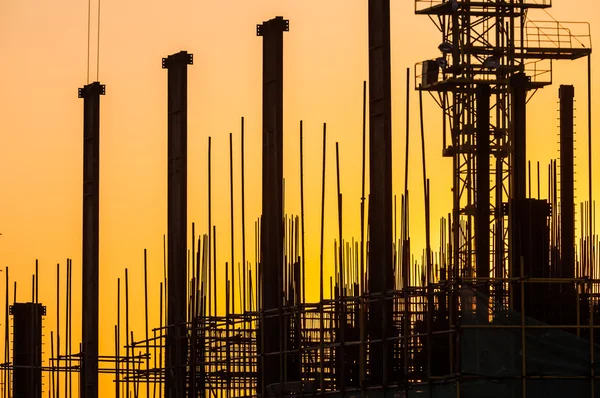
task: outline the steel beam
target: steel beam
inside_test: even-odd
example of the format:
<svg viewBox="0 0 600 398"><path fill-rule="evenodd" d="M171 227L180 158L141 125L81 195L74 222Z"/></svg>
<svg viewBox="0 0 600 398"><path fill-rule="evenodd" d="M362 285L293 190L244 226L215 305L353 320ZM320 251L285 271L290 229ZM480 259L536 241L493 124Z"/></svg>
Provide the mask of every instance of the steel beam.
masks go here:
<svg viewBox="0 0 600 398"><path fill-rule="evenodd" d="M573 278L575 269L575 225L574 186L574 87L570 85L563 85L559 87L560 109L560 190L561 250L561 278Z"/></svg>
<svg viewBox="0 0 600 398"><path fill-rule="evenodd" d="M168 323L165 356L166 354L166 398L178 398L186 396L187 337L187 297L186 293L187 283L187 65L193 64L193 55L182 51L162 59L162 68L168 70L168 252L167 313Z"/></svg>
<svg viewBox="0 0 600 398"><path fill-rule="evenodd" d="M369 219L370 246L368 270L370 294L380 294L381 299L370 304L368 330L370 340L379 340L383 343L372 343L370 349L369 371L371 385L384 385L392 381L392 350L386 339L392 337L392 301L384 298L385 294L394 287L393 258L392 195L391 109L390 21L390 0L368 0L369 56L369 102L370 108L369 153L370 188Z"/></svg>
<svg viewBox="0 0 600 398"><path fill-rule="evenodd" d="M96 81L79 89L78 96L84 100L83 163L83 224L82 289L82 352L80 394L82 398L98 398L98 384L99 286L99 138L100 96L105 94L105 86Z"/></svg>
<svg viewBox="0 0 600 398"><path fill-rule="evenodd" d="M279 16L257 26L257 36L263 37L263 110L262 121L263 125L262 146L262 206L260 259L262 271L261 291L262 303L262 310L266 312L264 323L261 328L261 339L264 343L261 350L264 355L283 350L282 342L284 333L282 321L274 310L281 308L283 288L283 241L284 237L283 214L283 57L283 32L289 31L289 21ZM265 357L259 381L263 394L272 395L265 392L273 384L282 382L280 355L269 355Z"/></svg>

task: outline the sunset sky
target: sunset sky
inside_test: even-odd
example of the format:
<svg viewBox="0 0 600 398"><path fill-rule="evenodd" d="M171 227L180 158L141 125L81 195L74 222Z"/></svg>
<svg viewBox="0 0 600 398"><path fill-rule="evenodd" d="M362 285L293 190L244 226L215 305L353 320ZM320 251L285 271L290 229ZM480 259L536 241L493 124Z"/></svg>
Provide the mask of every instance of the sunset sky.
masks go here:
<svg viewBox="0 0 600 398"><path fill-rule="evenodd" d="M247 258L254 263L254 223L260 214L262 38L256 36L256 24L279 15L290 20L290 31L284 34L284 176L286 180L285 213L299 215L299 120L304 120L307 273L318 278L322 128L326 121L328 133L325 249L326 272L333 270L333 241L337 236L337 208L335 198L335 141L340 145L341 190L344 196L344 237L360 237L362 110L362 81L368 79L367 0L229 0L215 1L103 0L101 5L100 58L97 72L97 0L91 1L90 80L106 84L106 95L101 98L100 267L101 353L107 355L114 352L113 326L116 322L116 282L129 267L131 318L136 336L143 336L143 249L148 248L151 326L158 326L159 284L162 279L163 236L166 232L167 138L167 72L161 69L161 58L184 49L194 55L194 65L189 67L189 115L188 130L189 222L196 222L196 232L207 233L207 137L213 140L213 223L217 226L219 266L229 259L229 132L234 138L235 243L237 260L241 258L240 214L240 117L246 120L245 151ZM18 283L17 301L31 301L31 279L36 258L40 263L40 301L48 307L45 323L45 352L49 354L50 330L56 330L56 264L61 262L61 275L64 279L66 258L73 258L74 349L80 340L82 185L82 102L76 90L87 83L88 1L62 0L47 3L31 0L0 1L0 253L0 268L10 267L10 280ZM554 63L553 85L536 94L528 106L528 156L532 163L539 160L543 166L558 155L558 85L574 84L576 92L576 203L587 199L587 60ZM413 0L392 0L392 79L394 192L399 195L403 189L406 71L418 62L438 56L441 35L426 16L415 16ZM427 163L431 181L433 237L437 237L438 219L451 211L451 159L441 157L440 111L429 96L425 96ZM412 236L417 255L424 244L417 91L412 91L410 176ZM555 0L550 12L557 20L590 22L593 36L600 24L600 5L594 0ZM600 105L600 65L593 73L593 90ZM600 160L594 164L595 198L600 192ZM531 20L549 20L544 11L531 11ZM308 287L308 299L316 301L319 289ZM600 138L595 139L592 152L597 156ZM110 383L103 379L102 388L109 395ZM600 116L594 115L595 132L600 126ZM543 191L548 179L542 166Z"/></svg>

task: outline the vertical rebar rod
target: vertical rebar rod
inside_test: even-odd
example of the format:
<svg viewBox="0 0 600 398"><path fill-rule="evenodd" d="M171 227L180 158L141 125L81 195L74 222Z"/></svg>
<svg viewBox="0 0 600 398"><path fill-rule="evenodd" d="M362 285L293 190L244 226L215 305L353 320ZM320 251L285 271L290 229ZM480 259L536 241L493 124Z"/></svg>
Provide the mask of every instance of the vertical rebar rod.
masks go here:
<svg viewBox="0 0 600 398"><path fill-rule="evenodd" d="M189 355L189 378L188 387L191 397L196 398L196 370L197 366L196 357L196 349L197 351L196 343L197 341L196 314L194 313L196 304L196 292L198 289L197 283L197 279L193 278L191 282L191 288L192 292L191 303L190 307L193 308L190 322L191 332L191 351Z"/></svg>
<svg viewBox="0 0 600 398"><path fill-rule="evenodd" d="M150 350L149 343L148 306L148 289L147 266L147 251L148 250L144 249L144 292L145 314L145 328L146 350L146 377L147 381L146 386L146 397L149 398L150 394L149 374L150 364Z"/></svg>
<svg viewBox="0 0 600 398"><path fill-rule="evenodd" d="M198 270L197 272L198 265L196 261L196 251L195 226L195 222L192 222L192 229L191 244L192 246L191 250L192 272L192 280L198 281ZM190 321L193 321L196 315L196 310L197 310L195 302L196 293L195 295L196 290L192 288L190 296L191 296L191 303L187 306L190 307ZM197 250L200 250L199 246ZM196 287L198 283L196 282Z"/></svg>
<svg viewBox="0 0 600 398"><path fill-rule="evenodd" d="M166 239L166 235L163 234L163 281L162 283L164 291L164 296L165 300L168 294L167 275L167 256ZM169 324L167 322L166 315L167 317L166 310L164 314L165 318L160 320L163 322L164 320L164 325L165 325ZM129 398L127 395L125 398Z"/></svg>
<svg viewBox="0 0 600 398"><path fill-rule="evenodd" d="M131 336L131 350L132 370L132 374L139 373L142 361L143 360L136 360L135 349L134 341L135 342L133 329L131 332L130 330ZM139 386L140 380L136 377L132 377L133 391L133 397L138 398L139 396ZM137 364L137 371L136 368L136 362Z"/></svg>
<svg viewBox="0 0 600 398"><path fill-rule="evenodd" d="M595 225L595 221L593 219L592 208L591 203L592 205L593 192L592 188L593 176L592 141L592 74L591 52L588 56L588 80L587 84L588 102L588 174L588 199L590 203L589 216L590 220L593 220L593 225ZM594 266L595 262L593 256L591 260L592 263L590 267L590 278L594 279ZM596 231L592 230L589 237L593 237ZM594 389L594 380L592 377L592 394Z"/></svg>
<svg viewBox="0 0 600 398"><path fill-rule="evenodd" d="M324 246L325 198L325 188L326 166L326 123L323 124L323 162L322 173L321 218L320 245L320 291L319 311L320 317L320 386L321 392L324 392L324 313L323 315L324 308L324 284L323 280L324 276Z"/></svg>
<svg viewBox="0 0 600 398"><path fill-rule="evenodd" d="M192 271L190 285L190 293L187 298L191 300L188 306L188 310L190 315L189 321L192 321L195 316L196 307L195 306L195 290L191 286L191 281L197 280L198 276L196 269L197 269L196 258L195 226L195 222L192 222L191 229L192 227L191 236L191 252L192 253L188 252L188 259L191 255L191 269ZM188 279L190 278L189 271L188 273Z"/></svg>
<svg viewBox="0 0 600 398"><path fill-rule="evenodd" d="M393 201L393 209L394 215L393 213L394 221L394 272L396 272L397 268L397 251L396 247L397 239L397 196L398 195L394 194ZM396 277L397 279L397 274Z"/></svg>
<svg viewBox="0 0 600 398"><path fill-rule="evenodd" d="M194 276L192 280L192 287L191 302L189 306L192 309L191 314L191 347L189 379L192 381L188 382L191 395L191 397L196 398L197 394L197 384L196 375L198 363L197 362L197 344L198 342L197 335L199 303L199 295L200 263L200 253L201 249L200 236L198 236L198 245L196 250L195 223L192 223L192 252Z"/></svg>
<svg viewBox="0 0 600 398"><path fill-rule="evenodd" d="M216 252L212 250L211 243L214 239L216 239L212 233L213 232L212 219L212 186L211 157L212 153L211 142L211 137L208 137L208 232L209 236L208 261L209 269L211 265L211 255L216 258ZM215 262L215 266L213 270L213 286L212 291L214 299L213 298L214 306L214 315L217 316L217 284L216 261ZM214 245L215 249L216 251L216 245Z"/></svg>
<svg viewBox="0 0 600 398"><path fill-rule="evenodd" d="M420 123L421 141L422 163L423 180L425 212L425 221L426 243L426 254L427 278L428 284L432 283L432 270L431 257L430 226L429 179L427 178L426 161L425 138L424 115L423 108L422 90L419 90L419 101ZM490 193L486 192L486 196Z"/></svg>
<svg viewBox="0 0 600 398"><path fill-rule="evenodd" d="M304 157L303 148L303 121L300 119L300 143L299 141L300 149L300 185L301 225L300 224L301 232L301 265L301 305L298 307L304 309L306 302L306 292L305 243L305 221L304 198L304 174L303 161ZM299 355L298 357L299 373L300 375L302 371L302 340L301 336L297 336L298 341ZM302 329L306 331L306 316L302 316ZM301 390L304 391L304 378L300 377L301 386Z"/></svg>
<svg viewBox="0 0 600 398"><path fill-rule="evenodd" d="M410 302L410 298L408 294L408 285L410 285L410 264L405 264L409 261L408 256L410 253L409 232L408 219L409 221L408 202L409 156L410 132L410 68L407 68L406 79L406 125L405 170L404 193L404 210L402 223L403 229L403 269L407 270L408 276L402 274L404 283L403 289L404 303L403 336L404 334L403 349L403 358L405 381L406 385L408 382L408 340L410 320L409 321ZM389 366L386 362L383 367Z"/></svg>
<svg viewBox="0 0 600 398"><path fill-rule="evenodd" d="M532 161L528 160L528 198L531 198L531 162Z"/></svg>
<svg viewBox="0 0 600 398"><path fill-rule="evenodd" d="M35 301L34 301L36 304L40 302L38 300L39 296L38 297L39 289L39 280L38 259L36 259L35 266Z"/></svg>
<svg viewBox="0 0 600 398"><path fill-rule="evenodd" d="M344 283L343 258L342 227L342 201L340 181L339 156L339 145L336 141L336 169L337 187L338 221L339 247L339 260L340 268L339 266L340 278L339 282L340 284L340 297L343 293Z"/></svg>
<svg viewBox="0 0 600 398"><path fill-rule="evenodd" d="M114 326L115 352L115 370L114 368L115 376L115 397L119 397L119 365L120 367L119 360L119 350L118 333L118 329L117 325Z"/></svg>
<svg viewBox="0 0 600 398"><path fill-rule="evenodd" d="M217 314L217 296L218 298L217 291L218 293L217 284L217 250L216 252L217 244L217 232L216 225L212 225L213 233L213 268L214 286L215 308L215 317Z"/></svg>
<svg viewBox="0 0 600 398"><path fill-rule="evenodd" d="M426 231L426 243L427 265L427 292L428 296L427 301L428 302L427 311L427 380L430 385L430 390L431 392L432 372L431 374L432 354L432 333L434 306L433 284L434 282L432 272L432 261L430 237L430 180L426 178L425 195ZM425 137L423 133L421 137ZM426 175L425 169L424 174Z"/></svg>
<svg viewBox="0 0 600 398"><path fill-rule="evenodd" d="M54 362L54 336L53 331L50 331L50 339L51 351L52 365L51 380L52 384L51 388L52 392L52 396L53 398L57 398L56 394L55 385L55 378L56 368ZM4 392L4 396L6 397L8 389L6 385L5 384ZM9 346L7 344L5 347ZM7 291L8 293L8 288Z"/></svg>
<svg viewBox="0 0 600 398"><path fill-rule="evenodd" d="M405 196L406 198L408 189L409 167L409 154L410 120L410 68L407 68L406 83L406 128L405 135L406 139L405 148L405 168L404 191Z"/></svg>
<svg viewBox="0 0 600 398"><path fill-rule="evenodd" d="M540 163L538 159L538 176L537 180L538 184L538 200L540 200Z"/></svg>
<svg viewBox="0 0 600 398"><path fill-rule="evenodd" d="M342 207L342 197L340 179L339 152L339 145L336 141L336 168L337 186L338 208L339 250L339 270L340 274L339 278L340 288L341 319L339 323L340 345L339 354L340 352L340 357L335 359L340 365L339 373L340 371L340 389L343 394L345 387L345 347L345 335L346 319L344 293L345 286L343 252L343 235L342 222L343 218Z"/></svg>
<svg viewBox="0 0 600 398"><path fill-rule="evenodd" d="M302 304L306 303L305 275L305 239L304 196L304 184L303 161L303 122L301 119L300 124L300 187L301 221L301 252L302 260L301 258L302 276Z"/></svg>
<svg viewBox="0 0 600 398"><path fill-rule="evenodd" d="M70 360L68 348L69 346L69 337L70 333L69 322L69 301L70 287L68 282L70 277L70 272L69 259L67 259L66 266L66 271L65 288L66 290L65 307L65 362L67 370L64 376L65 398L69 397L68 396L68 376L70 373L69 362ZM37 269L37 263L36 266Z"/></svg>
<svg viewBox="0 0 600 398"><path fill-rule="evenodd" d="M228 362L232 362L231 355L231 336L235 331L235 292L234 294L235 268L234 263L232 263L230 268L231 276L231 282L229 285L229 292L228 296L230 301L230 309L229 311L230 319L227 323L228 325L231 324L231 333L227 333L227 348L229 353L228 356ZM232 363L228 372L230 378L231 378L231 374L236 372L236 367L235 363ZM236 395L235 390L236 385L234 381L231 397ZM228 388L231 389L231 383Z"/></svg>
<svg viewBox="0 0 600 398"><path fill-rule="evenodd" d="M226 261L225 266L225 351L226 359L225 357L226 375L226 397L228 398L232 396L231 385L231 369L230 346L229 342L230 334L230 288L229 269L229 265Z"/></svg>
<svg viewBox="0 0 600 398"><path fill-rule="evenodd" d="M57 350L57 368L60 368L60 264L57 264L57 279L56 284L57 282L56 299L56 314L57 324L56 328ZM60 396L60 372L56 379L56 394L57 398L61 397Z"/></svg>
<svg viewBox="0 0 600 398"><path fill-rule="evenodd" d="M129 307L128 284L128 270L126 267L125 272L125 312L126 334L126 370L125 393L125 397L129 398L130 390L130 372L129 365L130 367L129 350L129 335L130 331L129 326ZM170 372L170 369L166 369L166 372Z"/></svg>
<svg viewBox="0 0 600 398"><path fill-rule="evenodd" d="M185 292L183 295L186 301L186 309L187 313L184 322L191 320L191 313L192 309L190 305L187 305L191 295L190 264L190 250L186 249L186 253L187 259L186 263L187 269L186 267L185 282ZM187 243L185 247L187 248Z"/></svg>
<svg viewBox="0 0 600 398"><path fill-rule="evenodd" d="M245 228L245 160L244 156L245 150L244 144L245 123L244 117L241 117L241 150L241 167L240 171L241 175L241 220L242 254L242 259L243 269L242 276L239 278L242 286L241 287L241 313L243 317L242 330L244 335L248 326L246 319L246 297L246 251ZM242 376L244 380L243 389L243 394L248 396L250 392L247 388L246 382L247 378L246 358L247 344L242 343L242 349L243 353L242 366L243 372Z"/></svg>
<svg viewBox="0 0 600 398"><path fill-rule="evenodd" d="M229 149L230 171L230 216L231 238L231 266L233 267L235 263L234 258L235 245L234 236L234 202L233 179L233 153L232 132L229 135ZM232 271L231 278L231 314L235 313L235 273Z"/></svg>
<svg viewBox="0 0 600 398"><path fill-rule="evenodd" d="M595 312L593 302L594 301L590 300L588 318L589 316L589 331L590 337L589 341L590 355L590 377L591 375L590 384L590 397L595 397L595 366L594 364L595 358L594 349L595 351L594 336L595 331L594 326L594 314ZM588 280L589 285L588 289L590 293L594 290L593 284L594 284L593 280L590 277Z"/></svg>
<svg viewBox="0 0 600 398"><path fill-rule="evenodd" d="M120 325L121 319L120 313L121 309L121 282L120 284L121 279L117 277L117 322L116 329L117 327L116 344L116 370L115 379L116 389L116 393L115 397L120 398L120 370L121 366L120 359L120 341L121 329L120 331L121 323ZM162 295L162 282L161 284L161 297ZM162 318L162 312L159 316ZM162 324L162 319L160 323Z"/></svg>
<svg viewBox="0 0 600 398"><path fill-rule="evenodd" d="M242 236L242 264L246 265L246 253L245 230L245 188L244 155L244 116L241 119L241 218L242 228L241 232ZM242 312L246 311L246 298L244 294L242 307L243 306ZM244 290L246 283L244 273L243 281Z"/></svg>
<svg viewBox="0 0 600 398"><path fill-rule="evenodd" d="M159 340L157 338L157 329L154 328L153 331L153 349L154 353L153 358L154 363L153 364L153 371L154 375L153 382L153 398L156 398L157 384L157 379L159 383L160 381L158 373L157 351L157 349L159 344Z"/></svg>
<svg viewBox="0 0 600 398"><path fill-rule="evenodd" d="M8 306L9 287L8 274L8 267L6 267L6 273L5 271L6 281L6 285L5 292L6 296L5 309L5 332L4 359L4 363L8 362L7 358L9 345L8 340L8 313L9 315ZM7 398L8 385L7 376L7 367L4 367L2 371L3 385L3 390L2 394L4 398ZM54 387L52 384L52 390L54 394Z"/></svg>
<svg viewBox="0 0 600 398"><path fill-rule="evenodd" d="M163 357L163 353L164 349L162 343L164 335L163 324L163 297L164 291L163 286L163 282L160 282L160 287L159 310L159 327L160 339L159 341L161 346L159 350L159 367L161 371L159 379L162 383L164 380L165 375L164 374ZM162 385L159 389L159 398L163 398L163 390ZM125 398L129 398L127 395Z"/></svg>
<svg viewBox="0 0 600 398"><path fill-rule="evenodd" d="M360 376L361 396L364 397L365 379L365 360L366 356L365 343L365 308L364 295L366 290L365 285L365 199L366 149L366 102L367 82L363 80L362 129L362 164L361 187L361 216L360 268L360 323L359 327L360 333Z"/></svg>
<svg viewBox="0 0 600 398"><path fill-rule="evenodd" d="M72 258L69 265L70 270L69 275L69 299L68 297L69 303L69 328L71 331L69 334L69 340L68 345L69 355L72 354L72 291L73 293L72 284L72 279L73 275L72 266ZM73 397L72 390L72 380L73 372L69 372L69 397ZM70 360L68 365L72 365L72 360Z"/></svg>
<svg viewBox="0 0 600 398"><path fill-rule="evenodd" d="M197 274L194 285L194 306L195 311L192 323L192 360L191 375L192 381L191 385L192 389L192 397L196 398L201 391L202 386L197 383L197 367L201 366L200 374L203 378L204 370L204 358L203 354L206 350L205 346L199 353L197 344L203 341L201 336L199 341L198 334L199 323L201 322L202 326L200 332L202 337L205 321L206 305L206 294L207 288L206 283L207 263L206 265L207 251L207 235L202 235L202 241L199 234L196 257L196 268ZM198 361L198 353L202 359L199 364Z"/></svg>

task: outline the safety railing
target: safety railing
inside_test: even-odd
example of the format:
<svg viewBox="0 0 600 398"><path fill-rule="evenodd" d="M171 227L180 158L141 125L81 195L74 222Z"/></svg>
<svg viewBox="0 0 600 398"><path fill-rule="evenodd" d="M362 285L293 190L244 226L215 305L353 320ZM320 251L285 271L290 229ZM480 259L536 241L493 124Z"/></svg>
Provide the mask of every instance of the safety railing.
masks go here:
<svg viewBox="0 0 600 398"><path fill-rule="evenodd" d="M462 84L475 82L490 81L496 78L493 73L478 73L468 78L461 74L455 77L447 67L447 60L441 58L423 61L415 64L414 69L414 86L418 89L431 90L435 91L439 89L447 89L446 84L455 84L460 83Z"/></svg>
<svg viewBox="0 0 600 398"><path fill-rule="evenodd" d="M524 65L524 71L529 78L530 76L530 81L532 84L543 85L548 85L552 83L553 74L552 71L552 61L547 59L538 60L526 61Z"/></svg>
<svg viewBox="0 0 600 398"><path fill-rule="evenodd" d="M461 73L454 75L451 68L447 68L447 60L443 58L439 58L416 63L414 69L414 84L417 89L431 90L435 91L440 89L444 90L448 88L447 85L462 84L468 84L476 82L491 81L496 79L496 75L485 70L479 66L474 66L473 70L481 69L481 73L476 72L467 77Z"/></svg>
<svg viewBox="0 0 600 398"><path fill-rule="evenodd" d="M452 11L452 5L459 6L468 2L463 0L415 0L415 13L427 13L429 10L433 12L439 10L446 5L448 6L448 11ZM468 3L470 8L475 7L485 7L489 9L495 6L500 6L505 7L512 3L508 0L470 0ZM515 7L534 8L548 8L552 6L552 0L524 0L522 4L518 0L513 3Z"/></svg>
<svg viewBox="0 0 600 398"><path fill-rule="evenodd" d="M524 28L524 41L523 46L527 49L545 49L576 50L591 49L592 45L590 29L589 23L583 22L536 21L526 21Z"/></svg>
<svg viewBox="0 0 600 398"><path fill-rule="evenodd" d="M440 78L441 72L436 64L435 70L429 68L429 75L427 70L429 65L432 65L437 61L433 60L428 60L415 64L414 69L414 87L417 88L421 86L422 88L426 88L438 82Z"/></svg>
<svg viewBox="0 0 600 398"><path fill-rule="evenodd" d="M425 11L425 10L434 8L434 7L442 5L443 3L447 3L450 1L448 0L415 0L415 12Z"/></svg>
<svg viewBox="0 0 600 398"><path fill-rule="evenodd" d="M435 90L440 87L445 83L458 82L466 83L481 82L487 82L495 84L502 83L497 81L498 78L493 69L486 68L481 65L477 66L473 64L473 73L468 81L463 77L454 78L452 74L445 74L443 70L443 61L439 60L428 60L415 64L414 71L414 87L429 90ZM521 70L525 72L533 85L540 86L544 86L552 83L553 76L552 61L549 59L537 59L535 60L526 60ZM500 65L499 68L505 68Z"/></svg>

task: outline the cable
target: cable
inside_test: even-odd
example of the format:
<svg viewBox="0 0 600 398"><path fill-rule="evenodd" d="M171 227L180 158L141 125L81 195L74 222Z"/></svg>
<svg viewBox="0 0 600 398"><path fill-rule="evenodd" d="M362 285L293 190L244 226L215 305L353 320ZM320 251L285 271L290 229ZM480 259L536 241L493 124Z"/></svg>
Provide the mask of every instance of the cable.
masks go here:
<svg viewBox="0 0 600 398"><path fill-rule="evenodd" d="M99 81L99 73L100 53L100 6L101 0L98 0L98 28L97 47L97 76L96 81L100 82Z"/></svg>
<svg viewBox="0 0 600 398"><path fill-rule="evenodd" d="M88 0L88 27L87 48L87 75L86 80L88 84L89 82L89 76L90 56L90 32L91 12L91 0Z"/></svg>

